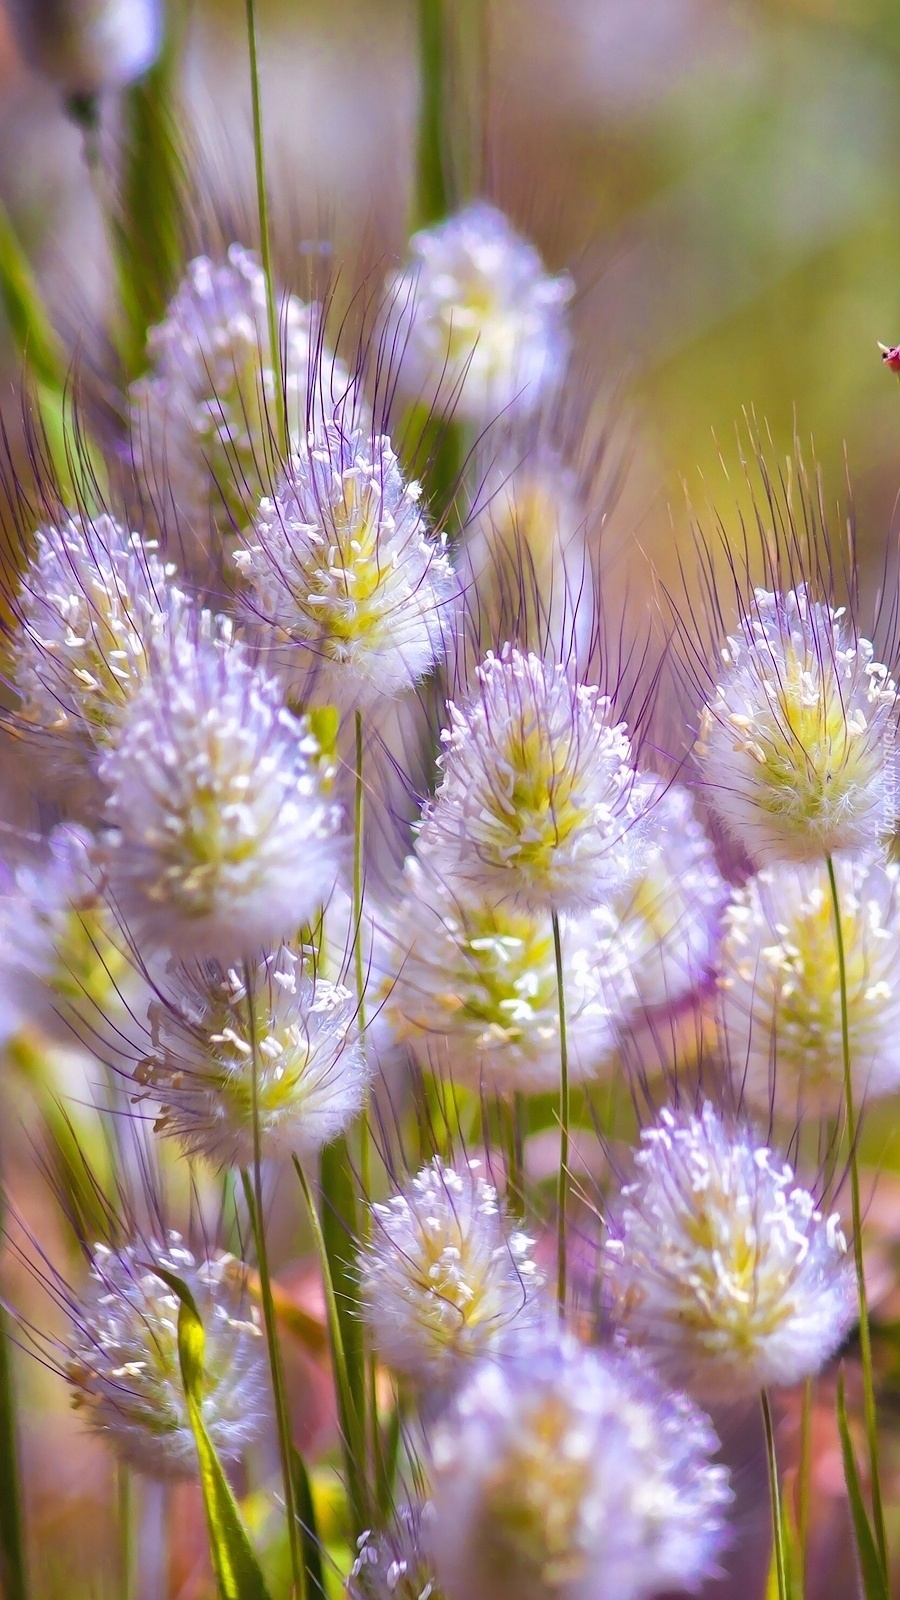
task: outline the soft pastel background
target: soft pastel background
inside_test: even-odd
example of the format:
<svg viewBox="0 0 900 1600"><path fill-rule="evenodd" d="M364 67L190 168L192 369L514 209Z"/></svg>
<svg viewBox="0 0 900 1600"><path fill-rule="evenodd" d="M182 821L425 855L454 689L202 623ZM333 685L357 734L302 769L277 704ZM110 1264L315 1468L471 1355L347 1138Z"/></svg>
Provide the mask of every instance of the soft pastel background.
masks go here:
<svg viewBox="0 0 900 1600"><path fill-rule="evenodd" d="M849 469L862 565L877 574L894 525L900 474L900 386L882 367L875 341L900 341L900 11L892 0L478 0L459 0L459 14L481 17L486 47L478 82L467 81L461 60L457 121L471 143L484 145L484 186L540 246L550 266L574 272L580 380L614 396L617 441L629 464L611 535L621 563L631 566L635 539L667 573L686 534L685 485L695 503L711 498L729 526L734 520L725 473L739 474L738 430L747 411L771 434L774 457L791 449L795 430L821 463L829 498L838 499ZM410 203L416 106L414 0L288 0L260 5L265 111L276 222L289 251L328 238L339 260L375 262L402 251ZM82 135L63 114L55 92L20 65L0 14L0 191L37 266L64 334L90 339L103 318L105 269L99 208L82 160ZM41 1597L73 1595L72 1573L94 1556L108 1526L100 1509L111 1496L106 1464L51 1402L37 1372L22 1370L31 1423L27 1439L30 1518ZM252 215L252 171L244 9L239 0L187 6L186 129L211 214L228 202ZM853 1595L830 1391L816 1419L813 1597ZM872 1212L873 1267L882 1316L880 1367L895 1366L892 1301L897 1206L888 1172ZM171 1593L183 1597L207 1592L200 1538L179 1543ZM0 322L0 408L13 424L17 416L16 357ZM890 1119L874 1131L873 1160L882 1167L893 1160ZM314 1382L298 1357L297 1391L315 1425ZM734 1426L747 1489L759 1462ZM759 1522L747 1520L740 1538L766 1559ZM759 1559L744 1589L728 1588L731 1597L760 1593ZM796 1441L797 1418L785 1416L781 1437L787 1452Z"/></svg>

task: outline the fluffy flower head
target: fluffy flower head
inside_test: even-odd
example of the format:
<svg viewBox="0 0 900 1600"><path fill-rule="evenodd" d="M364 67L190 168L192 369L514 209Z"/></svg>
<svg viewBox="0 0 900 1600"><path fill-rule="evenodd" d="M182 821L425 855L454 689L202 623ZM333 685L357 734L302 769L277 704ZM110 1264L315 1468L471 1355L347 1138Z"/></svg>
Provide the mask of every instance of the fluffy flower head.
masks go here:
<svg viewBox="0 0 900 1600"><path fill-rule="evenodd" d="M99 775L108 788L107 817L112 826L107 853L112 895L127 924L152 945L185 957L210 955L231 962L288 937L314 917L333 887L338 867L338 811L324 792L318 745L306 725L282 707L280 686L256 670L240 647L198 637L184 640L158 665L131 706L118 745L105 756Z"/></svg>
<svg viewBox="0 0 900 1600"><path fill-rule="evenodd" d="M562 379L570 347L564 311L573 289L568 277L548 277L536 249L517 235L504 215L486 202L476 202L446 221L412 236L410 264L387 284L394 344L400 356L399 380L405 392L445 407L454 404L456 415L476 425L485 425L510 407L532 412Z"/></svg>
<svg viewBox="0 0 900 1600"><path fill-rule="evenodd" d="M632 1340L647 1347L662 1372L698 1393L728 1397L795 1382L819 1370L842 1339L854 1316L855 1289L839 1218L820 1214L810 1193L796 1183L793 1172L744 1129L730 1129L708 1101L697 1114L678 1116L665 1109L656 1125L643 1131L635 1159L636 1179L623 1190L606 1245L607 1266L623 1328Z"/></svg>
<svg viewBox="0 0 900 1600"><path fill-rule="evenodd" d="M365 1317L378 1355L391 1370L420 1384L452 1385L472 1361L498 1353L540 1317L540 1277L531 1256L532 1241L520 1232L508 1231L497 1191L479 1172L477 1160L454 1171L436 1158L413 1179L407 1190L382 1205L374 1205L374 1235L362 1258L361 1287Z"/></svg>
<svg viewBox="0 0 900 1600"><path fill-rule="evenodd" d="M328 424L296 455L273 500L264 501L248 548L236 553L235 562L253 590L246 605L286 646L278 655L301 697L350 709L395 696L416 683L442 655L449 608L456 585L443 539L430 538L419 506L419 485L405 482L389 440Z"/></svg>
<svg viewBox="0 0 900 1600"><path fill-rule="evenodd" d="M703 1415L682 1397L667 1392L629 1357L596 1354L565 1338L530 1355L526 1362L482 1363L433 1434L431 1485L434 1515L429 1531L438 1576L449 1600L640 1600L670 1587L695 1589L714 1572L724 1542L722 1521L730 1496L725 1471L708 1462L717 1442Z"/></svg>
<svg viewBox="0 0 900 1600"><path fill-rule="evenodd" d="M126 706L147 674L153 645L186 607L185 597L170 582L175 569L161 562L153 548L105 514L90 521L80 516L37 530L34 557L24 575L17 607L21 621L14 657L14 678L21 697L23 719L46 733L75 732L102 746L109 742Z"/></svg>
<svg viewBox="0 0 900 1600"><path fill-rule="evenodd" d="M308 976L295 952L284 946L250 971L252 990L248 999L245 971L224 968L217 961L176 967L165 992L152 1003L149 1016L155 1051L139 1072L162 1109L157 1127L177 1137L190 1154L198 1153L223 1166L249 1166L254 1156L254 1100L263 1156L289 1151L308 1157L337 1135L361 1107L368 1075L356 1024L356 1001L346 988Z"/></svg>
<svg viewBox="0 0 900 1600"><path fill-rule="evenodd" d="M349 1600L444 1600L436 1580L425 1538L433 1522L433 1508L427 1503L421 1506L401 1506L389 1529L375 1533L368 1529L357 1542L357 1555L352 1568L347 1592Z"/></svg>
<svg viewBox="0 0 900 1600"><path fill-rule="evenodd" d="M618 925L616 942L643 1007L675 1006L704 983L714 970L722 907L727 891L715 862L713 848L694 811L691 795L685 788L645 778L635 796L643 798L646 827L647 852L643 869L615 902Z"/></svg>
<svg viewBox="0 0 900 1600"><path fill-rule="evenodd" d="M179 1300L154 1269L159 1266L181 1278L192 1291L205 1328L203 1417L215 1448L224 1461L235 1461L260 1432L267 1419L267 1385L264 1344L244 1287L242 1267L226 1254L198 1260L174 1232L161 1243L139 1242L114 1251L98 1244L93 1252L90 1288L73 1314L75 1331L65 1371L77 1405L92 1430L103 1437L120 1460L153 1478L167 1479L197 1476L197 1457L181 1380L177 1334Z"/></svg>
<svg viewBox="0 0 900 1600"><path fill-rule="evenodd" d="M149 374L131 387L131 418L134 455L161 522L176 513L181 539L205 547L214 533L226 540L249 525L262 495L272 449L277 383L269 336L265 276L255 254L234 243L220 263L203 256L192 261L162 323L151 331L148 342ZM283 388L290 436L294 441L304 437L311 423L353 404L350 375L321 342L319 310L292 295L284 298L279 309Z"/></svg>
<svg viewBox="0 0 900 1600"><path fill-rule="evenodd" d="M893 747L897 692L885 666L875 661L872 643L854 635L843 612L812 601L803 585L782 595L756 590L752 606L722 651L724 673L702 715L698 751L710 798L728 828L756 863L819 859L832 852L873 848L891 825L895 782Z"/></svg>
<svg viewBox="0 0 900 1600"><path fill-rule="evenodd" d="M560 1067L559 1012L554 944L550 915L501 904L462 902L413 857L405 868L406 892L390 922L395 971L384 1004L384 1014L399 1036L406 1039L424 1067L447 1070L456 1081L503 1092L542 1092L557 1087ZM603 912L607 926L604 932L595 916L563 920L561 931L564 961L569 1065L573 1081L593 1077L606 1065L615 1046L618 1031L636 998L624 953L613 936L614 918Z"/></svg>
<svg viewBox="0 0 900 1600"><path fill-rule="evenodd" d="M434 803L426 810L417 845L423 860L463 894L519 904L533 910L571 911L592 908L621 892L638 868L642 853L630 745L624 725L612 723L610 702L596 688L578 685L562 665L552 665L507 646L498 657L490 653L477 673L480 689L462 709L450 704L451 729L443 733L442 778Z"/></svg>
<svg viewBox="0 0 900 1600"><path fill-rule="evenodd" d="M830 885L826 866L785 864L765 869L735 894L726 912L720 970L721 1026L732 1073L743 1097L764 1111L774 1106L792 1121L802 1112L816 1117L837 1115L843 1102L843 1052L839 961ZM900 884L897 867L877 859L842 859L835 863L845 961L851 1068L857 1100L889 1094L900 1088Z"/></svg>

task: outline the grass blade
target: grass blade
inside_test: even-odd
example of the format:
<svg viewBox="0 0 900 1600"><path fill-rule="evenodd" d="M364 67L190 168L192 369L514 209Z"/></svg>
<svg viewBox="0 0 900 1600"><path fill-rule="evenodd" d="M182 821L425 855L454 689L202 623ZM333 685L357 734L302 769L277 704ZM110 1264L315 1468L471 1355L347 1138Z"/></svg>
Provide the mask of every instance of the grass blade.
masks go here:
<svg viewBox="0 0 900 1600"><path fill-rule="evenodd" d="M866 1511L846 1411L843 1374L838 1382L837 1411L845 1478L854 1528L861 1573L866 1600L889 1600L888 1588L875 1541Z"/></svg>
<svg viewBox="0 0 900 1600"><path fill-rule="evenodd" d="M300 1524L306 1582L307 1600L327 1600L327 1592L324 1579L321 1544L318 1534L314 1503L310 1481L303 1459L297 1450L292 1448L292 1470L293 1474L295 1511Z"/></svg>
<svg viewBox="0 0 900 1600"><path fill-rule="evenodd" d="M179 1298L178 1345L182 1380L189 1418L197 1450L212 1559L220 1600L270 1600L264 1580L233 1494L206 1428L202 1412L204 1373L205 1336L202 1320L188 1286L174 1274L155 1266L154 1271Z"/></svg>

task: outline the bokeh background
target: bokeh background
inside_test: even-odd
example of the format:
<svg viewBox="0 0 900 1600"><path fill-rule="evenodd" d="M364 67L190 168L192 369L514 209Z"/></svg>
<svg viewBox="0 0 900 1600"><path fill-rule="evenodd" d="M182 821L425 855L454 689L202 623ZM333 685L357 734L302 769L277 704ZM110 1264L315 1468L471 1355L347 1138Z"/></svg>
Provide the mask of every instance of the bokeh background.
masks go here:
<svg viewBox="0 0 900 1600"><path fill-rule="evenodd" d="M876 343L900 341L900 7L882 0L458 0L464 35L476 18L477 49L460 49L453 115L470 182L485 189L539 245L550 267L574 273L579 384L603 392L624 473L610 533L623 569L637 550L670 573L690 529L687 503L713 503L727 526L735 525L746 416L769 437L773 460L793 450L796 436L821 465L829 501L852 491L861 565L875 580L900 519L900 385L882 366ZM263 90L275 219L283 253L327 244L341 273L402 255L409 222L414 165L417 79L415 0L260 0ZM85 165L82 133L65 114L55 90L22 67L0 8L0 193L32 258L64 336L92 344L103 325L109 279L98 193ZM73 1594L73 1572L101 1569L112 1491L106 1463L52 1396L52 1384L23 1362L29 1516L40 1599ZM252 212L250 108L243 0L195 0L178 11L186 30L182 134L208 214ZM830 1389L816 1411L813 1597L855 1593ZM874 1277L883 1331L880 1360L887 1388L900 1359L894 1348L897 1215L895 1117L881 1120L870 1155L883 1180L872 1210ZM185 1599L208 1592L198 1506L187 1495L174 1514L182 1519L168 1591ZM747 1588L728 1587L731 1598L759 1594L765 1562L764 1495L747 1496L763 1513L742 1528ZM20 415L17 354L0 319L0 412L15 433ZM315 1374L296 1353L302 1428L320 1427ZM743 1439L734 1423L744 1485L760 1486L758 1449ZM30 1225L55 1229L34 1185ZM797 1417L784 1416L781 1439L788 1456L796 1446ZM115 1575L85 1592L115 1594ZM298 1303L309 1290L298 1268Z"/></svg>

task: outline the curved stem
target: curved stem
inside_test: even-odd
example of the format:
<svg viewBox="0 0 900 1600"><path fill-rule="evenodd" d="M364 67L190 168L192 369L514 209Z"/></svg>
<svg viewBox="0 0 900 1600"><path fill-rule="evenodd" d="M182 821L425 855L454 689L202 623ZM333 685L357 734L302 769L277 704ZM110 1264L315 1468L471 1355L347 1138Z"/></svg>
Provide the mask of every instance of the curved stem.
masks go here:
<svg viewBox="0 0 900 1600"><path fill-rule="evenodd" d="M831 894L839 977L844 1091L849 1149L853 1242L858 1293L860 1349L864 1398L864 1416L870 1467L872 1506L875 1538L882 1570L886 1580L888 1570L887 1549L880 1481L877 1423L870 1331L865 1282L857 1147L858 1127L855 1109L851 1068L846 961L838 888L833 859L829 854L826 862Z"/></svg>
<svg viewBox="0 0 900 1600"><path fill-rule="evenodd" d="M771 1410L767 1390L761 1392L761 1402L766 1444L773 1529L773 1544L779 1600L789 1600L788 1577L783 1535L780 1486Z"/></svg>
<svg viewBox="0 0 900 1600"><path fill-rule="evenodd" d="M558 1263L557 1268L557 1300L560 1317L565 1315L567 1280L567 1241L566 1232L569 1177L568 1171L570 1112L570 1096L568 1070L568 1052L564 973L559 915L554 911L552 919L556 972L560 1038L560 1092L559 1111L560 1133L560 1155L557 1198L558 1217L557 1228Z"/></svg>
<svg viewBox="0 0 900 1600"><path fill-rule="evenodd" d="M300 1530L295 1507L291 1431L265 1235L261 1167L261 1147L258 1100L258 1053L252 970L249 962L244 962L244 979L247 995L249 1039L252 1053L252 1087L253 1173L242 1170L241 1177L254 1240L260 1283L264 1327L272 1386L288 1533L294 1600L306 1600L306 1574Z"/></svg>

